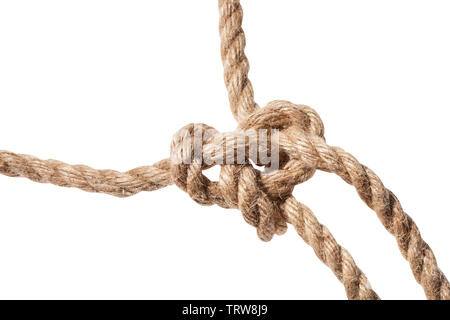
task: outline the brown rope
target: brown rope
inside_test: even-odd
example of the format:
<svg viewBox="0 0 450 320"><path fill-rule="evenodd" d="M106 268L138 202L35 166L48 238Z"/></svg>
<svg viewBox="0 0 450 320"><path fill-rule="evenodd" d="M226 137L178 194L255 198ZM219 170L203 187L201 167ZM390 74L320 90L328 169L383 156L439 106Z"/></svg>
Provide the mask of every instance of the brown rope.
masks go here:
<svg viewBox="0 0 450 320"><path fill-rule="evenodd" d="M205 124L190 124L175 134L171 144L171 157L150 166L140 167L123 173L111 170L98 170L82 165L70 165L54 160L41 160L31 156L0 151L0 173L14 177L25 177L37 182L50 183L67 187L74 187L91 192L99 192L121 197L130 196L141 191L152 191L174 183L189 194L195 201L203 205L217 204L225 208L239 208L246 222L256 227L258 236L264 241L268 241L276 234L282 235L287 229L287 223L292 224L304 241L310 245L321 261L327 265L344 285L349 299L379 299L378 295L372 290L366 276L356 265L350 254L338 244L326 227L320 224L310 209L296 200L292 195L295 185L306 181L312 177L317 169L337 174L346 182L353 185L364 202L375 211L385 227L397 240L401 253L409 262L415 278L422 286L428 299L450 299L450 284L438 266L433 253L421 236L416 224L403 210L398 200L392 192L384 187L380 179L370 170L340 148L330 146L325 143L323 124L317 113L309 107L284 101L273 101L262 109L254 102L252 86L248 78L249 64L244 52L245 38L242 28L242 9L238 0L219 0L221 48L225 82L229 95L231 110L239 124L238 130L227 133L220 133ZM263 173L251 166L250 159L258 164L258 160L246 155L245 164L222 164L219 181L211 181L201 172L214 164L214 159L220 156L234 158L240 147L255 147L244 131L267 129L272 136L276 137L279 145L280 165L278 170ZM186 146L185 138L194 136L198 129L203 137L200 158L195 153L195 139L190 139L191 143ZM194 162L182 161L193 158Z"/></svg>
<svg viewBox="0 0 450 320"><path fill-rule="evenodd" d="M133 169L124 173L112 170L97 170L84 165L71 165L55 160L41 160L33 156L20 154L16 154L6 151L0 151L0 173L12 177L25 177L36 182L52 184L65 187L75 187L90 192L104 193L119 197L125 197L130 196L142 191L153 191L170 185L172 182L170 174L170 159L160 161L152 166L146 166Z"/></svg>
<svg viewBox="0 0 450 320"><path fill-rule="evenodd" d="M244 120L255 111L258 107L254 100L254 95L252 86L250 80L248 79L249 63L244 51L246 43L245 35L242 28L243 12L239 0L219 0L219 8L220 18L219 29L221 41L221 54L224 70L224 78L226 87L228 92L231 110L236 120L240 122Z"/></svg>

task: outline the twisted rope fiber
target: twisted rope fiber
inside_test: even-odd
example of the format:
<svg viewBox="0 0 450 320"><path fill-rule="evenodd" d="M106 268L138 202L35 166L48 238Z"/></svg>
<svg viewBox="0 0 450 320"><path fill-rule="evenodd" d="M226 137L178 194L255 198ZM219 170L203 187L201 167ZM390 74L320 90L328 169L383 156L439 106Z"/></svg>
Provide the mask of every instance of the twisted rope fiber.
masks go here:
<svg viewBox="0 0 450 320"><path fill-rule="evenodd" d="M238 122L244 121L250 115L259 108L254 99L254 94L252 85L248 77L249 67L249 63L244 51L246 43L245 35L242 27L243 11L239 1L219 0L219 11L220 17L219 30L221 41L221 56L223 64L225 85L229 95L230 107L233 115Z"/></svg>
<svg viewBox="0 0 450 320"><path fill-rule="evenodd" d="M37 182L50 183L67 187L74 187L91 192L99 192L121 197L131 196L141 191L152 191L174 183L189 194L195 201L203 205L217 204L225 208L239 208L246 222L256 227L258 236L267 242L276 234L283 234L287 228L286 223L291 223L299 234L312 248L321 261L327 265L344 285L348 299L379 299L378 295L372 290L366 276L356 265L350 254L338 244L326 227L321 225L308 207L298 202L292 195L294 186L311 178L316 170L335 173L348 183L353 185L364 202L375 211L386 229L395 236L402 255L407 259L417 282L421 284L428 299L450 299L450 284L438 266L432 250L422 238L416 224L403 210L396 196L385 187L375 173L340 148L329 146L325 142L323 124L317 113L309 107L284 101L274 101L261 109L254 101L253 89L248 78L249 64L244 52L245 36L242 27L242 9L238 0L219 0L221 49L225 83L229 96L231 110L239 125L237 130L227 133L220 133L208 126L201 124L190 124L175 134L171 144L171 156L150 166L140 167L123 173L111 170L98 170L82 165L71 165L55 160L41 160L31 156L0 151L0 173L13 177L25 177ZM234 156L240 146L251 147L250 140L243 137L242 131L249 129L278 129L272 133L278 137L280 152L280 169L269 173L262 173L251 166L250 159L259 165L258 160L246 157L246 165L231 164L221 165L220 181L211 181L201 172L211 166L208 161L218 157L231 140L233 148L225 148L225 156ZM193 156L194 144L189 146L188 153L182 146L183 136L192 134L199 129L204 136L201 159L195 158L191 165L179 160Z"/></svg>
<svg viewBox="0 0 450 320"><path fill-rule="evenodd" d="M293 224L298 233L314 250L316 254L335 274L338 279L343 282L348 297L352 299L379 299L378 295L372 290L366 276L356 265L350 254L337 243L327 228L320 224L309 208L295 200L291 194L295 185L311 178L315 169L305 167L303 161L292 157L278 170L264 175L250 165L222 165L219 182L212 182L201 173L208 168L207 161L186 165L179 159L180 155L185 157L192 156L188 154L183 155L183 139L187 129L191 135L196 125L192 124L181 129L174 137L171 146L171 157L152 166L137 168L124 173L108 170L98 170L78 165L74 166L53 160L40 160L34 157L0 151L0 173L15 176L27 177L38 182L46 182L64 186L77 187L87 191L106 193L121 197L131 195L144 190L153 190L174 183L187 192L196 201L204 205L217 204L226 208L239 208L247 222L257 228L258 235L263 241L268 241L276 234L283 234L286 230L286 222ZM256 112L240 125L240 129L265 127L278 128L293 126L298 130L310 131L322 136L324 127L318 115L310 107L294 105L285 101L276 101ZM217 155L217 150L225 150L228 154L233 155L240 146L239 141L248 144L251 140L242 139L242 130L222 134L203 124L197 124L204 132L213 130L214 134L202 145L203 155ZM223 145L229 145L229 138L234 139L233 149L223 149ZM189 149L194 153L194 140Z"/></svg>

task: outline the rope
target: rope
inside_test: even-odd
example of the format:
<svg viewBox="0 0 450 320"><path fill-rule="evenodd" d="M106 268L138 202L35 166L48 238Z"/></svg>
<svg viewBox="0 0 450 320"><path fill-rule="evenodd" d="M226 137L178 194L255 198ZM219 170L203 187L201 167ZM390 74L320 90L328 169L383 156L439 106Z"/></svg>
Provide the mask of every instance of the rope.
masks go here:
<svg viewBox="0 0 450 320"><path fill-rule="evenodd" d="M258 109L258 105L254 101L254 95L252 86L250 80L248 79L249 63L244 51L246 43L244 32L242 28L243 12L239 0L219 0L219 11L220 15L219 30L221 41L221 56L223 64L225 85L228 92L231 110L235 119L239 122L244 120L256 110Z"/></svg>
<svg viewBox="0 0 450 320"><path fill-rule="evenodd" d="M21 154L17 154L6 151L0 151L0 173L12 177L25 177L33 181L43 183L49 183L64 187L74 187L89 192L104 193L119 197L125 197L130 196L142 191L153 191L170 185L172 182L169 170L170 166L170 159L163 160L151 166L146 166L133 169L124 173L112 170L97 170L84 165L71 165L55 160L41 160L33 156Z"/></svg>
<svg viewBox="0 0 450 320"><path fill-rule="evenodd" d="M401 254L408 260L414 276L429 299L450 299L450 284L439 268L432 250L422 238L416 224L403 210L396 196L385 187L375 173L340 148L326 145L323 124L318 114L310 107L285 101L273 101L262 109L254 102L253 89L248 78L249 64L244 52L245 36L242 27L242 9L238 0L219 0L221 48L225 83L229 96L231 110L238 123L238 128L232 132L222 133L204 124L190 124L179 130L172 139L170 158L158 162L151 166L140 167L123 173L111 170L98 170L82 165L71 165L55 160L41 160L32 156L0 151L0 173L12 177L24 177L38 182L78 188L90 192L99 192L121 197L130 196L142 191L151 191L175 184L201 205L218 205L225 208L239 208L245 221L256 228L258 237L264 241L270 241L275 234L280 235L286 232L288 223L292 224L306 243L311 246L319 259L328 266L344 286L348 299L379 299L363 272L358 268L350 253L338 244L328 229L320 223L309 208L296 200L292 195L295 186L312 178L316 170L335 173L348 183L354 186L362 200L376 212L383 225L396 238ZM273 141L277 141L279 164L278 170L262 172L254 168L250 161L263 166L261 159L246 152L244 162L239 164L236 160L239 150L256 150L270 153ZM201 172L218 163L222 166L219 181L211 181ZM271 146L262 146L256 142L260 136L259 130L267 130ZM220 163L218 159L233 159L231 163ZM198 146L197 134L202 138Z"/></svg>

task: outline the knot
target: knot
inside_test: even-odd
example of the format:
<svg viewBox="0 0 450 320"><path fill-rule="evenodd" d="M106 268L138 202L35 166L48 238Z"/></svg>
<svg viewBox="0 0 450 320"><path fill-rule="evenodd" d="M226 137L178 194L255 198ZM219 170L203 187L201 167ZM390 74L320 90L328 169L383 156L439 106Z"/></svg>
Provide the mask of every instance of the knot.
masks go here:
<svg viewBox="0 0 450 320"><path fill-rule="evenodd" d="M283 234L288 228L280 206L292 193L294 186L311 178L316 168L304 162L293 149L290 137L294 133L298 135L323 137L324 131L323 124L319 116L312 108L302 105L296 105L286 101L274 101L255 112L239 124L238 130L227 133L221 133L206 124L190 124L181 129L174 135L171 145L171 175L176 185L189 194L192 199L203 205L216 204L225 208L237 208L241 211L246 222L255 227L260 238L265 241L270 241L274 234ZM221 165L219 181L211 181L202 172L215 165ZM253 166L252 162L266 168L264 173Z"/></svg>

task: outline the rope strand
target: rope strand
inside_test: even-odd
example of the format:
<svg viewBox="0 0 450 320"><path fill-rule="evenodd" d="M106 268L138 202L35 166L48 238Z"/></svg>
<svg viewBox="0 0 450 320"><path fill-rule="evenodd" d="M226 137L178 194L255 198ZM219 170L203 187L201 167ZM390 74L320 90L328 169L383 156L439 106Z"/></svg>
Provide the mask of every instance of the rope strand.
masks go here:
<svg viewBox="0 0 450 320"><path fill-rule="evenodd" d="M259 108L254 99L254 95L252 85L248 77L249 68L249 63L244 51L246 43L245 35L242 28L243 12L239 0L219 0L219 7L220 17L219 30L221 41L221 54L224 70L224 78L229 97L230 107L234 117L239 122L244 120L255 111Z"/></svg>
<svg viewBox="0 0 450 320"><path fill-rule="evenodd" d="M344 285L348 299L356 300L379 300L380 298L372 288L366 276L357 266L349 252L344 248L338 244L328 229L320 223L308 207L300 203L292 196L287 199L283 205L283 210L288 222L294 226L297 232L307 244L313 248L318 258L331 269L336 276Z"/></svg>

